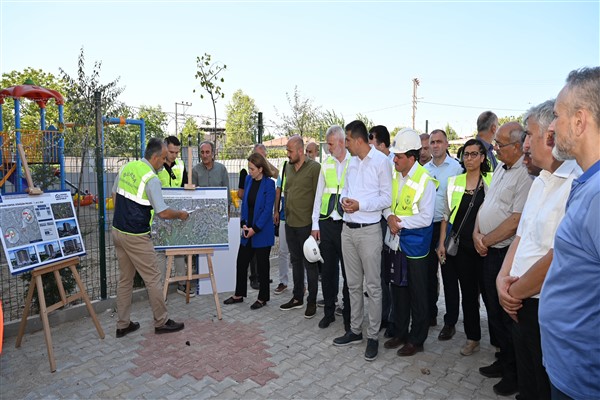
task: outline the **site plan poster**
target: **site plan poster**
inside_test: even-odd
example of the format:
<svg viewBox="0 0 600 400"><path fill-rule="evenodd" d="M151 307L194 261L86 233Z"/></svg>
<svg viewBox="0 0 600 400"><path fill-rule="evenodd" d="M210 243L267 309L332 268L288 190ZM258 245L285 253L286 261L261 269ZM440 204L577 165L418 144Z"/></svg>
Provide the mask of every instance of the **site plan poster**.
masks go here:
<svg viewBox="0 0 600 400"><path fill-rule="evenodd" d="M155 215L153 219L152 230L152 239L156 249L161 250L172 248L195 248L199 247L210 248L228 248L228 199L227 188L207 187L209 188L197 188L193 190L180 188L164 188L161 193L167 205L173 209L190 211L190 217L185 221L177 220L164 220Z"/></svg>
<svg viewBox="0 0 600 400"><path fill-rule="evenodd" d="M11 274L19 274L59 260L86 254L70 191L45 192L40 195L32 196L25 194L8 194L0 196L0 227L1 241Z"/></svg>

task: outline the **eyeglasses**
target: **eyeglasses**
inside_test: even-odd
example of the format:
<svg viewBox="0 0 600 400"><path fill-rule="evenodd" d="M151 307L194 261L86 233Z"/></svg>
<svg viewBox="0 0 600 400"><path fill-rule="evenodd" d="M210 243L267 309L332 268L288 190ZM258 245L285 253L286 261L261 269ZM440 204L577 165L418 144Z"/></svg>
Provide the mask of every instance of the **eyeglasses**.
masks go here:
<svg viewBox="0 0 600 400"><path fill-rule="evenodd" d="M510 145L518 143L518 141L516 141L504 144L501 143L496 140L494 140L494 145L499 148L503 148Z"/></svg>
<svg viewBox="0 0 600 400"><path fill-rule="evenodd" d="M373 133L369 133L369 137L368 135L369 140L373 140L375 137Z"/></svg>
<svg viewBox="0 0 600 400"><path fill-rule="evenodd" d="M463 153L463 158L466 159L472 158L476 158L481 155L483 155L483 153L479 152L467 152Z"/></svg>

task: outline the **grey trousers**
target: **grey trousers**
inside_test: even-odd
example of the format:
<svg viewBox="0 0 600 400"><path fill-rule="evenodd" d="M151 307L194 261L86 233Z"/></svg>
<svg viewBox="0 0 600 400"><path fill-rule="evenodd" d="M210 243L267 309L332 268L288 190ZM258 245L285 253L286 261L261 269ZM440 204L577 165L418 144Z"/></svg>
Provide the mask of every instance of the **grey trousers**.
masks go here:
<svg viewBox="0 0 600 400"><path fill-rule="evenodd" d="M383 241L380 224L376 223L365 227L352 229L344 224L341 235L343 258L346 272L351 308L351 329L353 333L358 334L362 332L362 325L364 312L363 278L366 284L368 321L367 337L371 339L377 339L381 321L382 304L381 269L381 253Z"/></svg>

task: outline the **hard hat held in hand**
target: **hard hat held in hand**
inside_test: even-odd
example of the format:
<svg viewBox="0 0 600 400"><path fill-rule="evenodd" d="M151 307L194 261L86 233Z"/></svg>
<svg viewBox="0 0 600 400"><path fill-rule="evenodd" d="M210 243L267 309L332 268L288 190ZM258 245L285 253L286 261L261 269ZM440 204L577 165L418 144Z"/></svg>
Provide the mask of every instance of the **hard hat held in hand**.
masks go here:
<svg viewBox="0 0 600 400"><path fill-rule="evenodd" d="M320 253L320 250L316 241L312 234L304 243L303 247L304 255L307 260L312 263L319 262L324 263L323 259Z"/></svg>
<svg viewBox="0 0 600 400"><path fill-rule="evenodd" d="M411 150L419 150L422 146L420 137L418 133L412 129L408 128L404 128L397 133L389 149L389 151L395 154L400 153L405 153Z"/></svg>

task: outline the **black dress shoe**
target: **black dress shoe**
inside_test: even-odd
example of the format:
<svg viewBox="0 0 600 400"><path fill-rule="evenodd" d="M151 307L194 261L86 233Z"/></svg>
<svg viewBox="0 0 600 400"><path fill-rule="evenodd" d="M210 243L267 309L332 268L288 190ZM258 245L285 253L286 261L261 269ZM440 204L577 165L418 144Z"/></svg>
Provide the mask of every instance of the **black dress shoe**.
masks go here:
<svg viewBox="0 0 600 400"><path fill-rule="evenodd" d="M452 326L444 325L444 326L440 332L438 338L438 340L443 341L450 340L455 335L456 331L454 326Z"/></svg>
<svg viewBox="0 0 600 400"><path fill-rule="evenodd" d="M178 323L170 319L165 323L165 324L160 327L155 328L155 334L159 334L175 332L179 331L183 329L184 329L184 323Z"/></svg>
<svg viewBox="0 0 600 400"><path fill-rule="evenodd" d="M328 327L329 325L335 321L335 316L324 316L319 322L318 326L323 329Z"/></svg>
<svg viewBox="0 0 600 400"><path fill-rule="evenodd" d="M395 333L393 328L392 326L388 326L384 333L384 337L387 338L391 338L395 337Z"/></svg>
<svg viewBox="0 0 600 400"><path fill-rule="evenodd" d="M255 290L259 290L260 286L259 281L257 280L252 280L250 284L251 288Z"/></svg>
<svg viewBox="0 0 600 400"><path fill-rule="evenodd" d="M486 377L491 378L495 378L502 377L502 373L503 369L500 361L496 360L493 364L489 365L490 366L480 367L479 370L480 374Z"/></svg>
<svg viewBox="0 0 600 400"><path fill-rule="evenodd" d="M224 301L224 304L228 305L236 303L240 303L243 302L243 297L237 298L237 299L232 296L230 297Z"/></svg>
<svg viewBox="0 0 600 400"><path fill-rule="evenodd" d="M509 396L514 394L518 392L518 386L516 381L511 379L503 378L502 380L493 386L494 393L500 396Z"/></svg>
<svg viewBox="0 0 600 400"><path fill-rule="evenodd" d="M417 346L410 343L407 343L401 348L397 351L397 355L400 356L412 356L418 352L422 352L424 350L423 346Z"/></svg>
<svg viewBox="0 0 600 400"><path fill-rule="evenodd" d="M120 338L126 335L131 332L133 332L139 329L141 325L137 322L131 322L130 320L130 323L128 327L121 329L117 329L116 332L116 338Z"/></svg>
<svg viewBox="0 0 600 400"><path fill-rule="evenodd" d="M253 310L254 310L262 308L264 306L266 306L266 301L264 302L260 302L262 301L258 300L249 307Z"/></svg>

